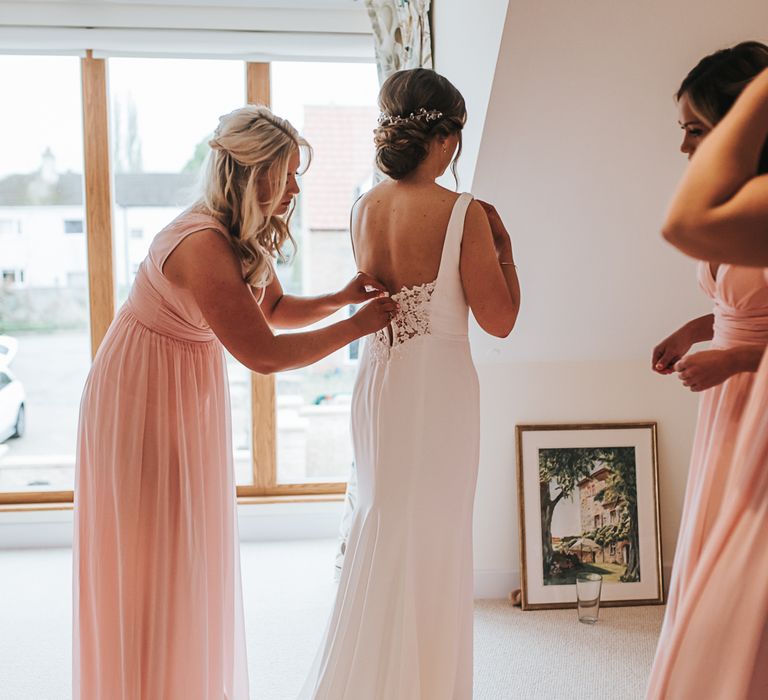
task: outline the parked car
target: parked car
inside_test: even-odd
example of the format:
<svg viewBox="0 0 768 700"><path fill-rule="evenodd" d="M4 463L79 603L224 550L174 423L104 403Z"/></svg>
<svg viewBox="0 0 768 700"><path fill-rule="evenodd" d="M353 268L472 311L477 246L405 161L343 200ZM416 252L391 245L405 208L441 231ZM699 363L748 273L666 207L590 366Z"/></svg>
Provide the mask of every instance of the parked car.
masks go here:
<svg viewBox="0 0 768 700"><path fill-rule="evenodd" d="M26 418L25 399L25 393L23 385L10 370L8 366L14 357L18 347L17 341L9 336L0 336L0 443L10 438L24 436Z"/></svg>
<svg viewBox="0 0 768 700"><path fill-rule="evenodd" d="M0 367L6 367L10 365L16 354L18 347L18 341L13 337L6 335L0 335Z"/></svg>

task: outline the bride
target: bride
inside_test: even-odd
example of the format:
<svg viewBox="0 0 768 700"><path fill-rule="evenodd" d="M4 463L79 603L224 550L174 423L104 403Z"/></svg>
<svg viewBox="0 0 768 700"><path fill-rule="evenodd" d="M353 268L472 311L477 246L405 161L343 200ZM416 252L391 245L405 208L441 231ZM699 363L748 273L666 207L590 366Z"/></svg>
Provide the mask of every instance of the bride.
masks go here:
<svg viewBox="0 0 768 700"><path fill-rule="evenodd" d="M466 111L463 97L449 81L431 70L417 69L395 73L383 85L378 99L382 113L375 134L377 166L390 178L363 195L352 212L352 237L357 265L383 282L400 308L389 326L366 339L352 401L352 434L358 476L359 504L352 524L336 600L325 637L301 697L316 700L465 700L472 697L472 607L473 595L472 516L479 447L479 401L478 382L468 343L468 309L485 332L505 338L515 325L521 295L509 237L494 207L441 187L435 181L459 155Z"/></svg>

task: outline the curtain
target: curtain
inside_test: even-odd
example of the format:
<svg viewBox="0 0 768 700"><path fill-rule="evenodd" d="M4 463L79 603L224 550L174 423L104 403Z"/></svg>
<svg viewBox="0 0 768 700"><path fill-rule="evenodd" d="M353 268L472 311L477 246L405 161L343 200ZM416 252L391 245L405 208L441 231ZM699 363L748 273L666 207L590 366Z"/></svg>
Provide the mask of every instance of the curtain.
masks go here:
<svg viewBox="0 0 768 700"><path fill-rule="evenodd" d="M392 74L400 70L422 67L432 68L432 51L429 15L431 0L365 0L373 31L378 75L380 85ZM340 575L352 520L357 504L357 483L356 470L353 464L351 469L345 498L344 513L340 527L339 542L335 563L337 580ZM375 173L374 182L378 179Z"/></svg>
<svg viewBox="0 0 768 700"><path fill-rule="evenodd" d="M374 36L376 59L380 85L393 73L399 70L422 67L432 68L431 34L429 16L431 0L365 0Z"/></svg>

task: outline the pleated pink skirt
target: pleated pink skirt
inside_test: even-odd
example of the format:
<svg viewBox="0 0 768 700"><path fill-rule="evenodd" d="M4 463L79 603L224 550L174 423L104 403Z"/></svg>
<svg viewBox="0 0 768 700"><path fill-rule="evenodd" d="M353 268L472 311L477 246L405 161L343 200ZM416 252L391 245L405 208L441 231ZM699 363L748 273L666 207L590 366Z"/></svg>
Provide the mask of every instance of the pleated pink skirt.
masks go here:
<svg viewBox="0 0 768 700"><path fill-rule="evenodd" d="M228 386L222 349L218 340L196 341L179 339L148 329L125 306L111 327L94 362L82 398L76 475L74 567L74 698L78 700L248 700L248 690L233 474Z"/></svg>
<svg viewBox="0 0 768 700"><path fill-rule="evenodd" d="M685 593L677 602L675 621L660 645L652 672L648 693L649 698L675 700L762 700L768 697L768 358L766 354L756 376L728 465L727 477L722 484L719 513L701 546L697 565L690 576Z"/></svg>

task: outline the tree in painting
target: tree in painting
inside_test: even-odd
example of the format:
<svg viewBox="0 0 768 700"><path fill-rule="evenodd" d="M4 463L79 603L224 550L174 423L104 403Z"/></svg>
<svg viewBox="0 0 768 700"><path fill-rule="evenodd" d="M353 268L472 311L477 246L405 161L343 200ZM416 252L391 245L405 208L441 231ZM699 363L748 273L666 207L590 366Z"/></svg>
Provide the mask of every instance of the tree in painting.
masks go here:
<svg viewBox="0 0 768 700"><path fill-rule="evenodd" d="M599 469L608 469L609 475L602 490L594 496L595 502L616 503L620 505L620 518L618 522L601 525L593 530L576 534L563 538L562 544L566 548L580 539L603 548L615 543L625 543L627 560L626 567L619 580L625 582L640 581L639 554L639 544L635 452L633 447L615 447L609 448L548 448L539 450L539 465L540 507L543 559L543 573L545 581L551 580L559 567L556 563L557 557L564 558L564 553L555 551L552 538L552 519L557 505L563 500L572 496L581 482ZM575 575L576 568L571 573Z"/></svg>

